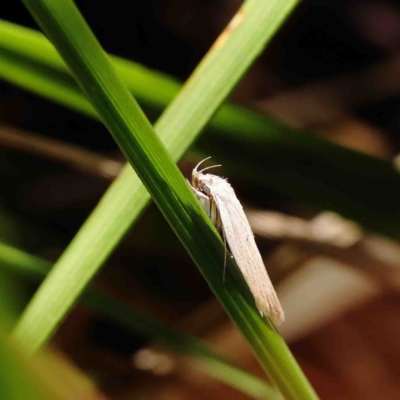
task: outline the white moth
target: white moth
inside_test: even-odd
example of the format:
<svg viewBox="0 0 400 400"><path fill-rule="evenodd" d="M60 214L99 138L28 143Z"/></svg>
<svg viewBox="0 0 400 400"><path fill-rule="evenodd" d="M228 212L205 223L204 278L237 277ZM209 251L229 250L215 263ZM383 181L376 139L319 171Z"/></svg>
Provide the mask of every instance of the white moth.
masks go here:
<svg viewBox="0 0 400 400"><path fill-rule="evenodd" d="M284 320L284 313L266 270L260 254L255 242L253 233L244 212L241 204L237 198L231 186L224 178L211 174L202 174L206 170L220 165L205 168L199 171L197 170L201 163L211 157L209 157L197 164L192 173L192 189L206 213L227 242L230 250L255 299L256 305L261 314L270 317L275 325L280 325Z"/></svg>

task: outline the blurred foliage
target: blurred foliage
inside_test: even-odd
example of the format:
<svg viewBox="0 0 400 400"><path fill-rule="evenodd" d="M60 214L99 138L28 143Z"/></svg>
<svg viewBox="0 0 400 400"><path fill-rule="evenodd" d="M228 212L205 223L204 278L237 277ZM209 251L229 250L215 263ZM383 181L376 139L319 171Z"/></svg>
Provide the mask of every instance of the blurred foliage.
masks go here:
<svg viewBox="0 0 400 400"><path fill-rule="evenodd" d="M190 356L198 362L199 368L216 379L226 383L235 388L257 398L280 398L279 393L265 382L241 370L233 365L227 360L216 352L211 346L197 338L179 332L162 324L148 315L133 311L121 302L114 299L102 291L90 288L83 296L83 303L112 321L121 329L128 330L135 334L143 335L148 339L163 345L180 354ZM13 277L18 276L35 282L43 280L53 265L47 261L0 242L0 271L2 278L8 271ZM5 310L9 310L6 300L11 297L6 295L0 286L0 291L4 300L2 304ZM8 282L9 288L9 280L1 279L0 283Z"/></svg>
<svg viewBox="0 0 400 400"><path fill-rule="evenodd" d="M393 189L400 185L400 176L392 163L340 146L317 137L304 130L296 129L237 106L224 105L215 116L197 143L197 147L204 154L210 154L224 165L231 176L249 183L249 187L256 185L260 193L270 189L292 202L301 203L323 210L330 209L359 222L367 229L398 237L400 222L400 212L397 205L400 201L400 191ZM52 48L38 32L0 21L0 31L6 39L0 46L0 64L3 68L3 78L92 117L95 113L72 80L65 66ZM130 90L146 108L162 110L180 89L178 83L165 75L146 69L142 66L120 58L113 58L116 68ZM153 90L146 90L148 86Z"/></svg>

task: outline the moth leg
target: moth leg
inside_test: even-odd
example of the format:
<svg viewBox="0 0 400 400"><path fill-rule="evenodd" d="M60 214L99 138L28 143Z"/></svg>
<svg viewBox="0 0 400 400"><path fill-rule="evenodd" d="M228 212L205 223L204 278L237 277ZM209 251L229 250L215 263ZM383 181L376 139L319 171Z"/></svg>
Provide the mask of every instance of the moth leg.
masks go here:
<svg viewBox="0 0 400 400"><path fill-rule="evenodd" d="M217 203L212 195L210 193L209 197L210 205L210 218L212 221L214 225L220 233L223 231L223 227Z"/></svg>
<svg viewBox="0 0 400 400"><path fill-rule="evenodd" d="M212 195L208 196L196 189L191 185L189 181L188 182L189 186L195 195L199 202L202 207L214 225L217 229L222 235L224 243L224 258L223 279L224 284L225 282L226 271L227 257L227 244L225 232L220 215L217 204L215 200Z"/></svg>
<svg viewBox="0 0 400 400"><path fill-rule="evenodd" d="M226 273L227 255L227 244L225 231L222 225L221 226L222 233L224 244L224 259L223 276L223 283L225 283Z"/></svg>
<svg viewBox="0 0 400 400"><path fill-rule="evenodd" d="M213 223L222 236L224 244L224 256L223 277L223 283L225 283L226 274L227 254L228 251L225 231L221 218L217 203L212 195L210 195L211 209L211 219Z"/></svg>
<svg viewBox="0 0 400 400"><path fill-rule="evenodd" d="M198 200L201 206L209 218L212 220L211 213L211 203L209 197L200 191L196 189L191 185L189 181L188 182L189 186L194 194Z"/></svg>

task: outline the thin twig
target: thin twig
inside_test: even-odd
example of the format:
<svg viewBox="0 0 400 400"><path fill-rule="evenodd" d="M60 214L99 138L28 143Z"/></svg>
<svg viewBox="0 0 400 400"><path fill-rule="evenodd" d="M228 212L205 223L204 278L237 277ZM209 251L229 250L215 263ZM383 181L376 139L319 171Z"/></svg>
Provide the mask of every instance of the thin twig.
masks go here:
<svg viewBox="0 0 400 400"><path fill-rule="evenodd" d="M108 180L112 180L118 175L121 170L123 163L98 154L94 152L60 141L35 134L12 127L4 125L0 127L0 146L10 149L40 156L55 161L60 162L89 174Z"/></svg>
<svg viewBox="0 0 400 400"><path fill-rule="evenodd" d="M321 255L360 269L376 275L392 288L400 289L400 245L395 241L384 237L363 232L360 226L333 213L326 212L309 221L275 212L270 212L251 210L247 210L247 216L255 234L271 240L281 240L287 243L300 245L315 255Z"/></svg>

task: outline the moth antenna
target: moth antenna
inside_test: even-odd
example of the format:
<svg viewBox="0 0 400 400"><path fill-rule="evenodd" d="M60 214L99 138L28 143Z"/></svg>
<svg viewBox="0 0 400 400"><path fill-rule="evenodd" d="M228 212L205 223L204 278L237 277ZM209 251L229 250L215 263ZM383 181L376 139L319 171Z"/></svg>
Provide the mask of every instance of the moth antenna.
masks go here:
<svg viewBox="0 0 400 400"><path fill-rule="evenodd" d="M223 284L225 284L226 272L227 254L227 245L225 231L222 225L222 230L224 245L224 259L223 276Z"/></svg>
<svg viewBox="0 0 400 400"><path fill-rule="evenodd" d="M221 165L212 165L214 166L210 166L203 169L198 172L201 173L206 170L217 167L221 167Z"/></svg>
<svg viewBox="0 0 400 400"><path fill-rule="evenodd" d="M196 173L197 173L197 170L200 165L205 161L211 158L211 156L208 157L199 162L196 166L193 171Z"/></svg>

